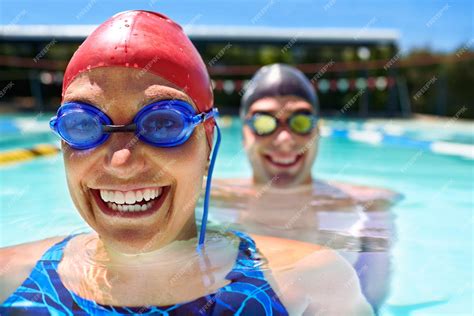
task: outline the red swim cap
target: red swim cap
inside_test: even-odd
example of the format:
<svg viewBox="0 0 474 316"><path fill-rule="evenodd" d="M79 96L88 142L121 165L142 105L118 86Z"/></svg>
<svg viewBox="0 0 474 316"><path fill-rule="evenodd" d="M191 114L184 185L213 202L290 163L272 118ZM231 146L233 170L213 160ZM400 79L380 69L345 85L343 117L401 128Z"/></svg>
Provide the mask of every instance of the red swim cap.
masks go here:
<svg viewBox="0 0 474 316"><path fill-rule="evenodd" d="M205 65L201 57L189 39L178 24L161 14L149 11L134 10L118 13L102 24L90 34L73 55L65 71L62 92L63 96L71 82L81 73L94 68L116 66L141 69L155 74L165 79L179 87L190 97L201 112L210 110L213 106L213 94L209 76ZM211 119L204 123L208 143L212 148L212 138L215 121Z"/></svg>

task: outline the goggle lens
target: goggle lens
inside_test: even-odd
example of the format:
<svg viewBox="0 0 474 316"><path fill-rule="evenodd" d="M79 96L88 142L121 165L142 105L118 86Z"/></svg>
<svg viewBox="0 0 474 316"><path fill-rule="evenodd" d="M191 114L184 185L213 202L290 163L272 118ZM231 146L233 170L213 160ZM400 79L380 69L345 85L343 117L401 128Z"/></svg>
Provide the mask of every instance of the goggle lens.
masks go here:
<svg viewBox="0 0 474 316"><path fill-rule="evenodd" d="M139 127L139 132L141 136L151 142L159 144L172 142L182 137L182 133L185 128L185 122L182 115L175 111L171 110L156 110L144 114L137 123Z"/></svg>
<svg viewBox="0 0 474 316"><path fill-rule="evenodd" d="M312 116L308 114L304 114L300 113L295 115L291 117L289 121L289 125L290 129L296 133L301 134L306 134L310 132L312 130L313 126L313 118Z"/></svg>
<svg viewBox="0 0 474 316"><path fill-rule="evenodd" d="M286 124L281 122L275 117L269 114L261 113L255 113L247 122L255 133L260 136L266 136L271 134L277 129L280 124ZM304 135L309 133L313 130L315 123L316 117L311 113L302 112L300 113L296 113L290 116L286 123L291 131L297 134Z"/></svg>
<svg viewBox="0 0 474 316"><path fill-rule="evenodd" d="M253 127L255 131L257 134L262 136L264 135L268 135L275 131L277 127L277 119L270 115L261 114L257 114L253 119Z"/></svg>
<svg viewBox="0 0 474 316"><path fill-rule="evenodd" d="M58 122L58 130L66 142L73 144L77 143L81 144L88 143L96 143L102 136L102 124L98 116L83 110L77 109L64 114Z"/></svg>

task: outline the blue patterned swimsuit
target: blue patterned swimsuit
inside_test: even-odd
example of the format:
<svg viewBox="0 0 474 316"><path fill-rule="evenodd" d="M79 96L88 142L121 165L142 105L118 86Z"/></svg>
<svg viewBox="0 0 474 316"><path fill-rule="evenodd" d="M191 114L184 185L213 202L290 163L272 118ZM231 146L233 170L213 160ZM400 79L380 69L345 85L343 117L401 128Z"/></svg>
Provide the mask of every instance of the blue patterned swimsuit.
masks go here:
<svg viewBox="0 0 474 316"><path fill-rule="evenodd" d="M246 234L233 231L240 239L239 250L236 262L233 268L226 276L230 283L216 292L197 299L193 301L166 306L124 307L102 305L92 301L81 298L66 288L61 281L57 271L65 246L74 235L66 238L49 249L37 263L30 275L23 283L0 307L0 315L120 315L138 314L143 315L288 315L286 310L269 284L265 279L262 271L258 268L260 259L257 253L255 242Z"/></svg>

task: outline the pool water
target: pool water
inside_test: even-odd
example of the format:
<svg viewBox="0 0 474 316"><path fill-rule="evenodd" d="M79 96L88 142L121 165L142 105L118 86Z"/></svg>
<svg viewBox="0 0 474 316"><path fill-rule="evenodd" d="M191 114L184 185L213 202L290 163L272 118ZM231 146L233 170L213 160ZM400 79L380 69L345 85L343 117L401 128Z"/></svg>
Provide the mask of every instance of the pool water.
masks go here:
<svg viewBox="0 0 474 316"><path fill-rule="evenodd" d="M404 199L392 208L398 238L392 247L392 278L389 295L379 314L383 315L473 315L473 218L474 192L474 161L461 156L436 154L427 150L393 145L373 144L329 136L321 139L319 153L313 172L315 177L389 188L404 195ZM62 157L57 155L0 167L0 206L0 246L6 246L89 229L75 210L68 194ZM237 144L241 144L240 123L235 119L226 123L222 129L223 137L220 154L216 164L215 177L227 178L251 176L251 170L243 150ZM59 143L55 136L32 123L30 130L19 134L11 131L2 132L0 150L28 147L37 143ZM445 134L438 128L436 140L473 144L473 131L471 126L453 124L457 129L455 134L448 128ZM434 137L427 127L410 122L401 125L411 137ZM350 126L367 122L338 122L325 121L326 125ZM34 122L46 123L47 114L42 117L30 118Z"/></svg>

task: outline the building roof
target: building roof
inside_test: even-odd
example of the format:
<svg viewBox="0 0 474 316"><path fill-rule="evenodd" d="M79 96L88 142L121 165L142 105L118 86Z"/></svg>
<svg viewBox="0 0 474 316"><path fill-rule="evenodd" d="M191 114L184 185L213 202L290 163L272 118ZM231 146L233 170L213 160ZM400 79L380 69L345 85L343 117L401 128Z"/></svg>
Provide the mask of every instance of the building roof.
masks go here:
<svg viewBox="0 0 474 316"><path fill-rule="evenodd" d="M185 32L192 40L205 41L278 42L283 42L296 41L308 43L375 44L397 44L400 36L398 31L393 29L349 28L287 28L265 27L239 26L215 26L193 25L184 27ZM82 40L90 34L98 25L2 25L0 28L0 40L5 40L20 41L24 40L31 41L41 41L54 39L69 41L78 41Z"/></svg>

